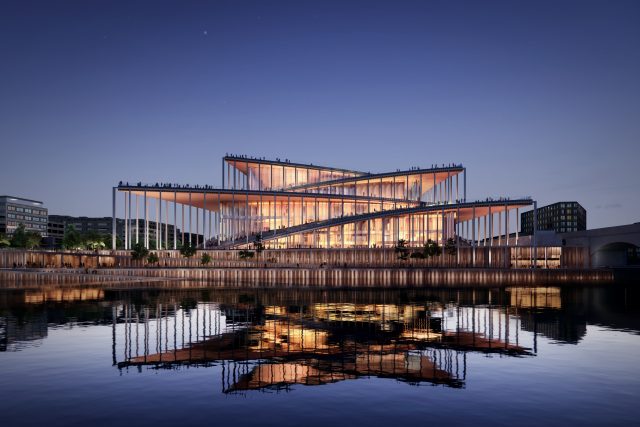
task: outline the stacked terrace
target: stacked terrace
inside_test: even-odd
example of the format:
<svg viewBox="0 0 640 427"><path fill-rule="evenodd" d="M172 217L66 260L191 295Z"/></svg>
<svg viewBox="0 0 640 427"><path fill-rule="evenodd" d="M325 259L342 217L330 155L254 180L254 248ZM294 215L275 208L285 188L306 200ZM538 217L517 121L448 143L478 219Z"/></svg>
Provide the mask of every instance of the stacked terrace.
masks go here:
<svg viewBox="0 0 640 427"><path fill-rule="evenodd" d="M461 165L435 166L425 169L416 167L392 172L374 173L274 160L259 159L240 156L225 156L222 163L222 188L157 183L152 185L121 183L114 191L114 218L116 214L116 192L124 192L125 250L142 241L147 247L173 249L188 242L202 248L239 248L249 246L259 238L267 248L359 248L392 247L401 239L411 246L421 246L430 239L443 244L449 239L461 237L472 244L496 235L493 219L498 214L497 234L509 232L511 211L518 209L532 204L531 199L504 199L470 203L466 201L466 169ZM163 227L156 242L149 241L148 224L150 218L162 224L173 224L173 239L168 239L169 227ZM141 215L145 225L143 231L137 225ZM480 227L480 218L485 220L484 228ZM167 247L171 240L174 248Z"/></svg>

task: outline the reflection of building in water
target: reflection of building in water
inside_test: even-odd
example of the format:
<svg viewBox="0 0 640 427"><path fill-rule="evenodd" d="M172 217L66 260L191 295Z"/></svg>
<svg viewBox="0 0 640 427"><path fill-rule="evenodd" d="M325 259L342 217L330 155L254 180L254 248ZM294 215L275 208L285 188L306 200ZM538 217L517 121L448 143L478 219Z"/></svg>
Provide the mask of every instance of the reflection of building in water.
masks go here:
<svg viewBox="0 0 640 427"><path fill-rule="evenodd" d="M504 290L511 295L510 304L512 307L527 308L545 308L560 309L562 308L561 297L561 289L557 287L521 288L517 288L509 287Z"/></svg>
<svg viewBox="0 0 640 427"><path fill-rule="evenodd" d="M94 304L104 299L104 290L96 287L82 287L48 286L44 285L34 289L13 290L8 292L0 292L0 351L15 351L29 346L39 345L41 340L47 337L49 325L70 325L87 322L92 324L105 323L104 309L99 305Z"/></svg>
<svg viewBox="0 0 640 427"><path fill-rule="evenodd" d="M102 300L104 297L104 290L100 288L88 288L90 287L74 288L63 287L49 288L45 287L37 290L25 290L25 303L35 304L42 303L49 301L61 302L82 301L93 301Z"/></svg>
<svg viewBox="0 0 640 427"><path fill-rule="evenodd" d="M309 385L320 385L367 376L374 376L382 378L391 378L413 384L425 382L448 385L454 387L463 387L466 368L466 357L464 353L446 349L427 349L419 351L414 350L374 348L361 349L354 354L339 354L340 358L310 358L279 362L273 360L250 363L232 361L226 362L223 374L223 388L225 392L266 389L282 389L294 384Z"/></svg>
<svg viewBox="0 0 640 427"><path fill-rule="evenodd" d="M586 322L583 316L571 311L572 298L564 298L568 307L563 307L562 300L567 291L557 287L546 287L542 288L507 288L506 292L511 293L511 307L517 307L522 330L534 333L534 338L537 342L537 335L541 335L551 339L565 343L578 343L586 333Z"/></svg>
<svg viewBox="0 0 640 427"><path fill-rule="evenodd" d="M639 332L639 291L633 288L557 288L553 287L490 289L355 290L334 290L330 291L303 289L257 290L225 290L178 288L172 283L170 288L158 287L134 290L105 290L88 286L65 287L57 285L28 289L0 291L0 350L12 350L35 344L47 335L46 325L112 325L114 346L113 362L123 367L133 364L174 367L213 363L225 360L229 367L233 364L256 367L257 379L270 367L257 367L258 361L262 364L286 364L299 367L292 383L297 383L301 366L318 371L327 367L327 357L337 366L354 364L359 368L351 371L322 370L320 379L383 374L367 374L348 353L375 355L374 344L382 347L384 357L402 360L407 354L432 349L449 350L459 356L468 351L508 355L529 354L528 346L536 353L538 337L545 337L561 342L577 343L584 337L587 323ZM242 381L238 375L226 388ZM397 368L393 377L400 379ZM450 371L437 365L438 370ZM465 378L454 374L453 379ZM313 384L312 378L303 380Z"/></svg>
<svg viewBox="0 0 640 427"><path fill-rule="evenodd" d="M175 305L138 309L131 305L114 308L114 338L125 338L114 343L114 363L123 368L148 365L153 367L178 368L183 365L201 365L223 361L226 370L223 376L223 390L227 392L268 388L285 388L292 384L318 385L366 376L388 377L411 383L425 382L461 387L466 377L466 351L477 351L502 355L530 355L529 350L519 344L518 321L504 309L491 307L463 307L432 302L420 304L380 304L314 303L308 306L264 306L244 303L231 306L215 304L199 304L189 307Z"/></svg>
<svg viewBox="0 0 640 427"><path fill-rule="evenodd" d="M46 338L48 331L46 314L42 312L36 312L34 313L25 313L22 317L17 317L13 315L4 316L0 316L0 351L18 351L24 348L36 345L40 345L42 339Z"/></svg>
<svg viewBox="0 0 640 427"><path fill-rule="evenodd" d="M544 309L536 312L524 311L520 312L522 330L532 332L536 335L541 335L556 341L566 343L576 344L586 335L587 327L586 322L578 318L574 318L559 311Z"/></svg>

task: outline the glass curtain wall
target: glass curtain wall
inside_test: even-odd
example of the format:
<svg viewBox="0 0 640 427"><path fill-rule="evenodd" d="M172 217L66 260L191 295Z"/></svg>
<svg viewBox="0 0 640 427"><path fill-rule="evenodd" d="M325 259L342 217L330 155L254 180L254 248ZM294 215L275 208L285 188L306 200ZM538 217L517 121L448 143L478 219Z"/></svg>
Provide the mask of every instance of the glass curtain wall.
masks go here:
<svg viewBox="0 0 640 427"><path fill-rule="evenodd" d="M265 241L265 247L272 249L297 248L394 248L400 239L405 240L408 247L421 247L430 239L443 246L447 239L455 237L453 224L455 220L455 213L445 213L443 221L443 213L430 213L384 218L378 218L302 232L294 235Z"/></svg>
<svg viewBox="0 0 640 427"><path fill-rule="evenodd" d="M226 168L225 177L227 184L224 188L258 190L284 190L303 185L354 177L363 175L359 173L309 167L290 166L286 163L272 162L256 162L249 159L245 160L226 160Z"/></svg>

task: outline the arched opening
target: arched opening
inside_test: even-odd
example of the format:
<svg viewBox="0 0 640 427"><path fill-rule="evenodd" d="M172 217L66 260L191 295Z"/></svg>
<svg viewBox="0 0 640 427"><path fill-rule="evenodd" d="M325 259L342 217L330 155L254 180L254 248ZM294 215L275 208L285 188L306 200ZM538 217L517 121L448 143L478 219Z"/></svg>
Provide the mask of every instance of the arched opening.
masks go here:
<svg viewBox="0 0 640 427"><path fill-rule="evenodd" d="M621 267L633 265L640 265L640 247L626 242L615 242L604 245L596 250L593 254L593 267Z"/></svg>

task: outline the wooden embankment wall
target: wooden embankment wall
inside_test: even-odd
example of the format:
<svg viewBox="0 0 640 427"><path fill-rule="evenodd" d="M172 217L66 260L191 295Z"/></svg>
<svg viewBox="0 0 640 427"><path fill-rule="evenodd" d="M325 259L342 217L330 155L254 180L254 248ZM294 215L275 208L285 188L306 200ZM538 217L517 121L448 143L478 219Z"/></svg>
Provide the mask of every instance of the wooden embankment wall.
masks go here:
<svg viewBox="0 0 640 427"><path fill-rule="evenodd" d="M613 273L607 270L515 269L504 270L488 269L436 269L360 268L282 268L220 269L208 268L190 269L172 268L126 269L127 268L98 270L100 275L116 274L120 276L165 279L174 279L206 281L218 286L241 287L357 287L417 287L440 286L486 286L528 285L537 286L545 285L613 283Z"/></svg>
<svg viewBox="0 0 640 427"><path fill-rule="evenodd" d="M150 279L143 276L132 277L119 275L116 270L111 270L109 275L90 272L86 274L86 270L70 270L66 271L41 269L24 269L20 270L0 270L0 284L3 287L19 287L27 285L75 285L94 284L124 282L157 281L157 279Z"/></svg>

